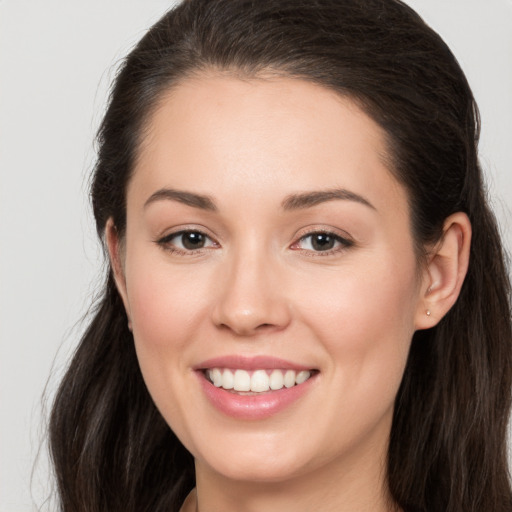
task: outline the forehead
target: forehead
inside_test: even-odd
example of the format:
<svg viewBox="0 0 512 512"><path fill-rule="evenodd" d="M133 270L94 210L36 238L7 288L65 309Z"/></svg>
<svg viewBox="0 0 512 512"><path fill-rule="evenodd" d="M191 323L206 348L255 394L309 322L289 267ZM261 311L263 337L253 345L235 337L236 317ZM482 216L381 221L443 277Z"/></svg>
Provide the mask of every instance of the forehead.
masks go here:
<svg viewBox="0 0 512 512"><path fill-rule="evenodd" d="M244 80L227 76L205 76L186 80L166 92L147 124L134 175L129 188L147 196L163 186L232 198L238 191L250 189L255 197L272 196L280 203L283 195L313 189L347 188L362 195L370 195L377 204L393 203L396 207L404 206L405 192L386 167L387 155L386 135L381 128L350 99L318 85L293 78L273 77Z"/></svg>

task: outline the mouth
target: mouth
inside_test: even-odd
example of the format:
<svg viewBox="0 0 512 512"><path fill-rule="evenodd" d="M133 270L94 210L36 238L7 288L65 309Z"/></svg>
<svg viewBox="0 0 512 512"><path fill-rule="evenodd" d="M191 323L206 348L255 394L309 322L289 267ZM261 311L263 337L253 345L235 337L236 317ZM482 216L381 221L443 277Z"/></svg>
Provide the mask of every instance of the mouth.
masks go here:
<svg viewBox="0 0 512 512"><path fill-rule="evenodd" d="M313 390L317 389L319 370L300 363L265 355L250 356L226 355L204 361L193 368L198 378L204 395L217 411L238 420L266 420L296 404L312 396Z"/></svg>
<svg viewBox="0 0 512 512"><path fill-rule="evenodd" d="M202 370L205 377L208 381L216 387L238 394L253 395L278 391L284 388L288 389L303 384L319 372L315 369L307 370L279 369L260 369L252 370L225 368L214 367Z"/></svg>

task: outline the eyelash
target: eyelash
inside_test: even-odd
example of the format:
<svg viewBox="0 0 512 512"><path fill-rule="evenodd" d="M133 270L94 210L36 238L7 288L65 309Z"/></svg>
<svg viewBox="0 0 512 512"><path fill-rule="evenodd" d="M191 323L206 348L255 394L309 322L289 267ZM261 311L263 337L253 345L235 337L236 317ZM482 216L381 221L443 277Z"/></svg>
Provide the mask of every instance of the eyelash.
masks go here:
<svg viewBox="0 0 512 512"><path fill-rule="evenodd" d="M301 236L298 241L292 244L291 248L302 252L309 257L325 257L340 253L348 249L354 245L353 241L343 237L333 232L325 230L313 230ZM314 236L318 236L319 235L323 235L333 239L339 246L323 251L317 251L309 249L302 249L296 246L300 243Z"/></svg>
<svg viewBox="0 0 512 512"><path fill-rule="evenodd" d="M323 257L328 256L345 251L354 245L353 241L343 237L333 232L325 230L313 230L303 235L295 242L290 246L290 249L299 251L310 257ZM161 247L167 251L180 256L193 256L203 254L205 250L219 247L218 243L203 231L195 229L186 229L171 233L155 241ZM339 246L323 251L317 251L310 249L305 249L298 247L300 243L316 235L323 235L332 238ZM172 240L181 237L186 234L195 234L204 237L210 241L211 245L194 249L179 248L172 244Z"/></svg>
<svg viewBox="0 0 512 512"><path fill-rule="evenodd" d="M202 254L204 250L208 250L212 247L218 246L217 242L213 241L212 238L202 231L197 229L184 229L167 235L155 241L157 244L167 251L180 256L193 256ZM196 234L204 237L212 243L210 246L193 249L180 248L173 245L171 240L181 237L186 234Z"/></svg>

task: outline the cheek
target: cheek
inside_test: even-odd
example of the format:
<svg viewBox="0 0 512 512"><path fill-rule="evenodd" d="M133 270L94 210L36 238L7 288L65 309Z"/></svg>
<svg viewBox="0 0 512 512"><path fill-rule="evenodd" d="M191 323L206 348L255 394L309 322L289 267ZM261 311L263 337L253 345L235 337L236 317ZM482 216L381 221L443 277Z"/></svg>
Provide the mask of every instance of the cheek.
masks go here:
<svg viewBox="0 0 512 512"><path fill-rule="evenodd" d="M197 336L205 306L201 301L202 294L190 281L190 273L170 272L169 267L156 263L134 266L132 272L127 271L128 295L132 321L135 346L140 368L148 390L156 406L171 427L183 440L187 440L189 428L185 426L184 419L191 415L191 403L183 401L182 397L186 396L192 375L190 368L190 355L194 345L193 341Z"/></svg>
<svg viewBox="0 0 512 512"><path fill-rule="evenodd" d="M203 278L196 272L185 272L170 267L160 255L140 256L134 250L131 265L127 261L127 294L134 331L141 343L156 351L172 350L181 344L186 344L194 329L198 326L201 313L206 307L204 290L199 286L207 286ZM145 264L137 264L142 259Z"/></svg>
<svg viewBox="0 0 512 512"><path fill-rule="evenodd" d="M403 375L413 332L415 291L416 287L412 285L416 279L414 267L397 269L387 273L382 272L383 268L394 269L391 264L362 273L346 274L324 288L322 293L315 293L305 316L309 328L316 331L329 360L324 377L330 388L330 407L322 408L322 419L326 431L332 431L332 425L343 425L344 436L333 434L331 449L347 449L347 442L356 444L376 432L386 440L391 423L393 406Z"/></svg>
<svg viewBox="0 0 512 512"><path fill-rule="evenodd" d="M126 262L126 271L127 293L137 354L141 370L149 390L158 406L169 401L169 389L182 389L184 378L188 378L189 371L189 352L200 328L206 305L204 301L205 293L197 288L201 284L205 286L204 279L197 273L185 272L170 268L161 255L147 252L133 250Z"/></svg>
<svg viewBox="0 0 512 512"><path fill-rule="evenodd" d="M311 329L316 331L330 357L332 370L345 384L353 387L369 397L373 392L379 396L388 395L394 397L402 377L413 333L417 299L416 268L414 258L400 266L391 258L382 257L378 263L366 266L364 271L350 270L337 274L335 279L326 281L326 285L309 294L311 298L304 316Z"/></svg>

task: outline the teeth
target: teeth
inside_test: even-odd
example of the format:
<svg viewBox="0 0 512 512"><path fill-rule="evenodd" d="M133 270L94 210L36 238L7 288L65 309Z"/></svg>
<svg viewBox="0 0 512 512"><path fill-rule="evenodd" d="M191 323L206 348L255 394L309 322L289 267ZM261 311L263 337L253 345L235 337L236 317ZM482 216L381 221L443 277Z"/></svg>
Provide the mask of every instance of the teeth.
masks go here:
<svg viewBox="0 0 512 512"><path fill-rule="evenodd" d="M227 390L235 388L234 387L234 376L233 372L228 369L226 369L222 374L222 387Z"/></svg>
<svg viewBox="0 0 512 512"><path fill-rule="evenodd" d="M257 393L272 390L279 390L284 387L289 388L303 383L309 379L311 375L311 371L278 370L280 369L268 370L262 369L256 370L251 373L245 370L239 369L233 370L227 369L213 368L206 372L208 379L217 387L221 387L227 390L233 390L241 392L252 392Z"/></svg>
<svg viewBox="0 0 512 512"><path fill-rule="evenodd" d="M296 376L295 380L296 384L301 384L307 380L310 376L310 372L308 371L300 371Z"/></svg>
<svg viewBox="0 0 512 512"><path fill-rule="evenodd" d="M275 390L283 389L282 388L284 385L284 378L283 373L279 370L273 370L270 376L270 389Z"/></svg>
<svg viewBox="0 0 512 512"><path fill-rule="evenodd" d="M287 388L293 387L295 384L295 379L296 373L292 370L287 370L284 376L284 386Z"/></svg>
<svg viewBox="0 0 512 512"><path fill-rule="evenodd" d="M223 376L221 372L218 368L216 368L212 370L211 378L213 383L216 387L220 387L222 386Z"/></svg>
<svg viewBox="0 0 512 512"><path fill-rule="evenodd" d="M251 380L251 391L256 392L263 392L269 390L269 383L270 379L265 370L258 370L253 373Z"/></svg>
<svg viewBox="0 0 512 512"><path fill-rule="evenodd" d="M233 388L237 391L250 391L251 385L251 378L248 372L241 370L236 370L234 376L234 384Z"/></svg>

